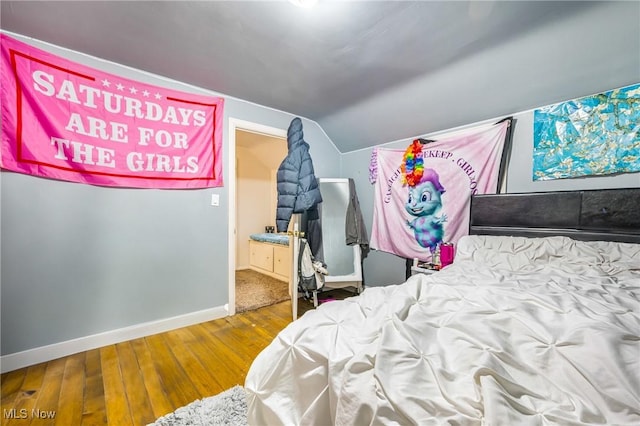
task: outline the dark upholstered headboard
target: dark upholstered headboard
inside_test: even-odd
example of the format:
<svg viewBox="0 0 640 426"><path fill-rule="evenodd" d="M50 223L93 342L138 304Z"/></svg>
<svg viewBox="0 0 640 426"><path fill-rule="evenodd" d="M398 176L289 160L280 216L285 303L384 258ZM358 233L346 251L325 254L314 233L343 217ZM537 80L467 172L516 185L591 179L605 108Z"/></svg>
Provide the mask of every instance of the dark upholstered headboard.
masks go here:
<svg viewBox="0 0 640 426"><path fill-rule="evenodd" d="M490 235L504 235L538 237L561 235L580 240L596 240L640 243L640 187L627 189L615 189L508 194L476 195L471 198L470 225L469 234Z"/></svg>

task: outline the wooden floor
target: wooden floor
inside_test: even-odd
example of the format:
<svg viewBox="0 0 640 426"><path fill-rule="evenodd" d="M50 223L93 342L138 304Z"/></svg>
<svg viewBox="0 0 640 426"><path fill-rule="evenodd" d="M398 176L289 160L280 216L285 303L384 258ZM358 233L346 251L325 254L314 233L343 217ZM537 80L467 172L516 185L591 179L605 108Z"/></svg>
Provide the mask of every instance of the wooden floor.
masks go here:
<svg viewBox="0 0 640 426"><path fill-rule="evenodd" d="M168 332L100 348L3 374L1 378L2 411L0 421L1 425L62 425L66 426L85 425L145 425L195 400L217 394L237 384L242 385L253 359L291 320L291 302L284 302L272 306Z"/></svg>
<svg viewBox="0 0 640 426"><path fill-rule="evenodd" d="M267 346L279 332L291 322L291 301L285 302L212 321L92 350L2 374L0 425L50 425L71 426L94 425L145 425L195 400L215 395L236 385L243 385L251 363L261 350ZM352 296L352 291L332 290L321 294L320 298L341 299ZM300 299L298 312L299 316L312 309L314 304Z"/></svg>

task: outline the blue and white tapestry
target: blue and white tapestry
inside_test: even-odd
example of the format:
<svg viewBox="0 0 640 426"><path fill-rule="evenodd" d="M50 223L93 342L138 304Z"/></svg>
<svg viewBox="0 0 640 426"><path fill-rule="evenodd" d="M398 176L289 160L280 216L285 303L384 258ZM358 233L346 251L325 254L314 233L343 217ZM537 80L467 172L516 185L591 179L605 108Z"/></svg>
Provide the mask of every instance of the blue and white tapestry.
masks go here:
<svg viewBox="0 0 640 426"><path fill-rule="evenodd" d="M533 180L547 180L578 177L582 176L640 172L640 84L557 104L534 110L534 121Z"/></svg>

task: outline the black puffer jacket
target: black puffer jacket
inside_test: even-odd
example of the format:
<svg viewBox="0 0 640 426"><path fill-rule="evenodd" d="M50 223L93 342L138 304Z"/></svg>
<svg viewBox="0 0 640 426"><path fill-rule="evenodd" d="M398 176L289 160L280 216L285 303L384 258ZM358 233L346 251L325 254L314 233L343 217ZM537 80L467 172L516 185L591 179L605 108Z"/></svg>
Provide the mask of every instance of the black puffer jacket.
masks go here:
<svg viewBox="0 0 640 426"><path fill-rule="evenodd" d="M285 232L288 227L292 214L314 209L322 200L309 151L309 146L304 140L301 119L296 117L292 121L288 129L287 137L288 147L288 154L279 167L277 174L277 181L278 199L276 215L276 226L278 232Z"/></svg>

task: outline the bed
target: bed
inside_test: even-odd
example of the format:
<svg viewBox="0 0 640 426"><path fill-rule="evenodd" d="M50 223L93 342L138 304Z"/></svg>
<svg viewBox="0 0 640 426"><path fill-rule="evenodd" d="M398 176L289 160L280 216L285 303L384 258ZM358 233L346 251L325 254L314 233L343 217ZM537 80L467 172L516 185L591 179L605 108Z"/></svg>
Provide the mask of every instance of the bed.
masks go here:
<svg viewBox="0 0 640 426"><path fill-rule="evenodd" d="M325 425L329 424L474 425L607 424L640 425L640 215L638 211L640 188L629 189L525 194L486 195L473 197L471 205L470 234L459 241L455 263L432 275L413 275L403 284L368 288L358 296L322 305L286 327L253 362L246 379L249 425Z"/></svg>

